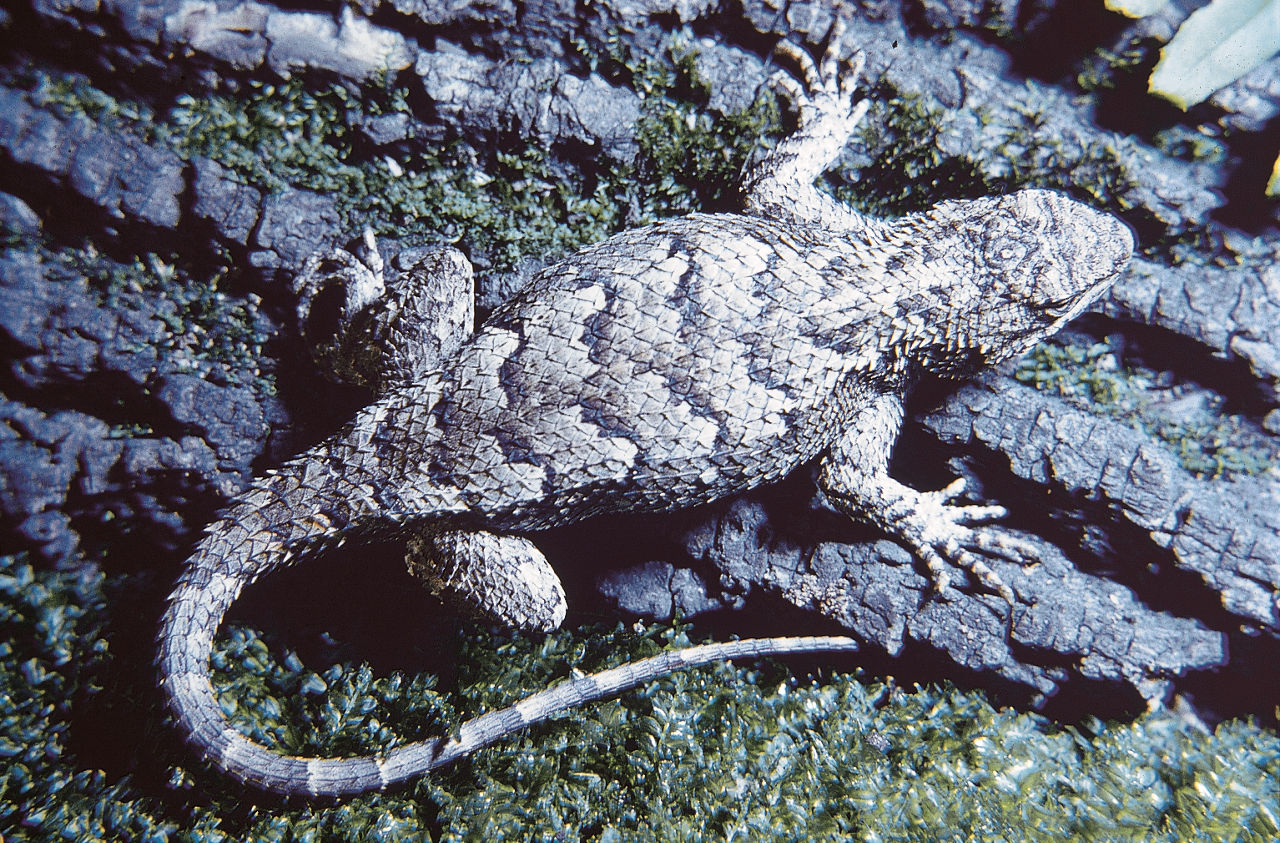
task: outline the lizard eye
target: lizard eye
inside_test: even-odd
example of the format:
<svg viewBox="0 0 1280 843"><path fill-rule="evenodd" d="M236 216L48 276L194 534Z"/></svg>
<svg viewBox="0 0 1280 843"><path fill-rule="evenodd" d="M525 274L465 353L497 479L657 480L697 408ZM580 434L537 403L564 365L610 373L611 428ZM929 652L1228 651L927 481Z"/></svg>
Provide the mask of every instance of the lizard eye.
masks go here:
<svg viewBox="0 0 1280 843"><path fill-rule="evenodd" d="M1030 244L1023 238L1017 236L1018 232L1002 218L996 218L983 233L984 241L982 247L983 257L988 267L1007 272L1022 267L1030 252Z"/></svg>

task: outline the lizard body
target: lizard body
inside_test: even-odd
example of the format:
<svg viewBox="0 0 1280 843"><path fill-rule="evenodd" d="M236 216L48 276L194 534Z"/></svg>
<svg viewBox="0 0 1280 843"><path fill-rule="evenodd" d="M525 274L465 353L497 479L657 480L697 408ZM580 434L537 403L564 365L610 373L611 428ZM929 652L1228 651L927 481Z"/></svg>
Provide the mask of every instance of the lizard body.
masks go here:
<svg viewBox="0 0 1280 843"><path fill-rule="evenodd" d="M304 328L320 335L321 356L338 375L370 384L378 397L335 436L259 480L208 529L172 594L160 637L159 669L177 719L199 750L240 779L280 792L340 794L380 788L449 761L558 711L693 663L738 655L854 647L848 638L793 638L710 645L575 680L465 724L454 738L410 744L378 757L309 760L276 754L235 732L217 705L209 679L209 657L217 625L242 588L263 574L341 542L394 534L408 539L407 564L436 592L489 619L529 630L552 630L563 620L566 600L555 573L525 534L607 512L674 510L755 488L817 458L820 486L837 509L886 531L917 553L944 591L949 564L964 567L1012 602L1012 594L970 550L1029 555L1029 544L968 526L1004 514L1002 507L948 505L962 485L923 494L888 477L887 466L909 383L921 371L960 378L1024 351L1089 306L1122 269L1134 245L1122 222L1051 192L1029 189L1004 197L947 203L897 220L872 220L818 192L812 182L833 160L867 107L852 101L858 68L837 73L838 32L819 67L796 47L781 47L799 63L806 81L775 77L800 108L800 127L746 176L746 214L694 214L616 235L544 269L469 338L470 266L449 248L399 257L401 273L390 285L370 235L359 259L346 251L312 259L298 282Z"/></svg>

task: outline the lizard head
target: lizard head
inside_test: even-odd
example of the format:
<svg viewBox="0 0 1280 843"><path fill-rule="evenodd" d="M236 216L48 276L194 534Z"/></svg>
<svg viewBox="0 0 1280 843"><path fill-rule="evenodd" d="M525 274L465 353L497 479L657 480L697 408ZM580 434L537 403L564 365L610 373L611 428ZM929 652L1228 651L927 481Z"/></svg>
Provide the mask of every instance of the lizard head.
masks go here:
<svg viewBox="0 0 1280 843"><path fill-rule="evenodd" d="M1117 218L1049 190L1027 189L1006 196L967 201L943 202L916 218L926 231L926 263L937 269L928 273L933 298L948 312L936 315L934 319L953 326L945 348L932 348L933 371L950 369L957 374L1018 356L1057 331L1103 295L1127 264L1136 243L1131 229Z"/></svg>

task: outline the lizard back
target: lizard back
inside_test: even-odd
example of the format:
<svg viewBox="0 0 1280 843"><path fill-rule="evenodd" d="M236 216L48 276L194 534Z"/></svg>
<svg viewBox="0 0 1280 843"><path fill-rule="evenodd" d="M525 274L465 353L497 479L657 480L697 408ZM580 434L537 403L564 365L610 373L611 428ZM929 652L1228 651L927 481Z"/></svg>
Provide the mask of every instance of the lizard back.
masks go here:
<svg viewBox="0 0 1280 843"><path fill-rule="evenodd" d="M821 451L835 427L833 394L857 387L856 374L882 364L877 337L885 336L882 271L866 259L877 251L849 248L821 229L744 216L697 214L614 236L540 272L446 363L428 406L393 400L402 409L385 418L380 448L406 451L396 464L418 463L405 485L432 489L452 501L449 508L487 526L528 531L577 520L601 510L666 510L691 505L779 478Z"/></svg>

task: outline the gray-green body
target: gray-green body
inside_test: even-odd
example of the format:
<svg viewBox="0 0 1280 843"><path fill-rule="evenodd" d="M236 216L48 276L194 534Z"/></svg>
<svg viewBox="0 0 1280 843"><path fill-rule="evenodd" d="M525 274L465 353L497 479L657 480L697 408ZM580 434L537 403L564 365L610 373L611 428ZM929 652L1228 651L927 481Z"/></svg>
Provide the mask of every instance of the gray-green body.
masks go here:
<svg viewBox="0 0 1280 843"><path fill-rule="evenodd" d="M462 726L459 734L360 759L290 759L251 742L229 726L214 697L208 673L213 635L235 596L258 576L340 542L394 534L407 538L409 565L437 592L489 618L531 630L555 628L566 611L560 583L527 534L607 512L674 510L755 488L817 459L820 485L834 507L887 532L917 553L945 591L948 565L960 565L1011 600L1013 596L969 549L1025 554L1027 544L968 525L1003 514L1001 507L948 505L961 486L921 494L886 473L906 390L920 371L960 378L1024 351L1093 302L1123 267L1134 245L1129 231L1114 218L1045 190L939 205L929 211L888 222L864 217L813 188L866 108L853 103L853 73L838 77L831 53L818 68L792 47L808 84L779 79L801 106L800 128L747 175L743 215L692 215L616 235L544 269L468 338L470 269L452 249L428 253L387 283L375 249L366 248L362 263L344 252L313 260L299 282L306 317L331 287L344 296L330 361L335 371L367 381L378 397L338 434L259 480L210 527L174 591L160 638L160 668L178 722L202 752L242 780L283 792L337 794L379 788L454 759L556 711L693 662L736 655L854 646L849 640L800 638L718 645L572 682Z"/></svg>

